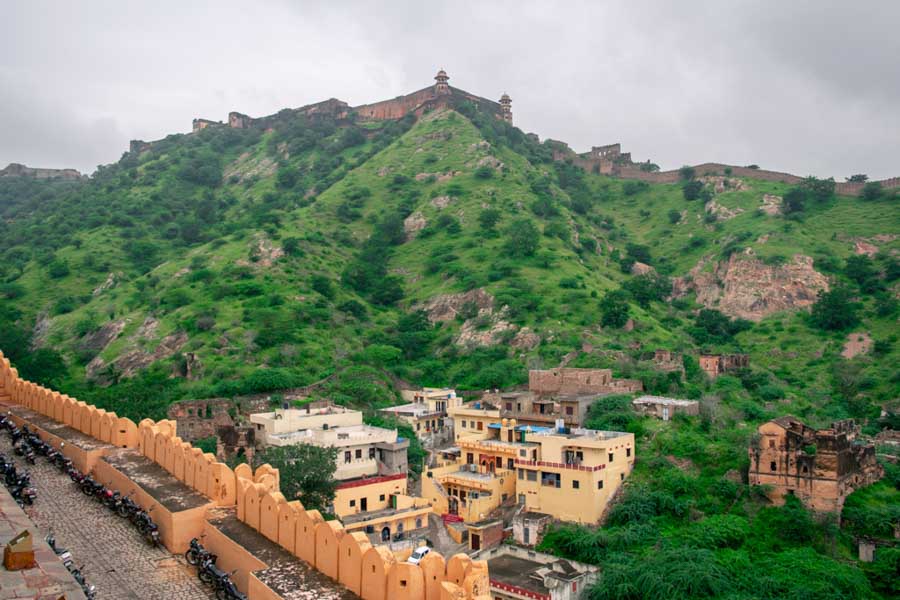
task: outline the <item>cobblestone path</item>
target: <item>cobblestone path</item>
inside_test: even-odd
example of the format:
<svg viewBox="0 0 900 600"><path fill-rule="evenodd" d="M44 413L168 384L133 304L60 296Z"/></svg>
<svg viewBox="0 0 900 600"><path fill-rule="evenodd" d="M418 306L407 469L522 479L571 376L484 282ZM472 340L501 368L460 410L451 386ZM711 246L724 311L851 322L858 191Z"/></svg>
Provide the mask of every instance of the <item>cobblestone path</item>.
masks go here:
<svg viewBox="0 0 900 600"><path fill-rule="evenodd" d="M42 457L37 458L37 465L28 465L23 459L14 455L8 435L3 431L0 435L0 452L13 459L19 469L25 468L31 475L38 496L33 507L26 507L26 512L40 530L34 534L43 537L52 529L59 547L68 549L89 583L96 586L98 600L202 600L214 598L214 594L197 579L195 571L181 556L173 556L164 548L150 548L128 521L120 518L92 498L85 496L69 478Z"/></svg>

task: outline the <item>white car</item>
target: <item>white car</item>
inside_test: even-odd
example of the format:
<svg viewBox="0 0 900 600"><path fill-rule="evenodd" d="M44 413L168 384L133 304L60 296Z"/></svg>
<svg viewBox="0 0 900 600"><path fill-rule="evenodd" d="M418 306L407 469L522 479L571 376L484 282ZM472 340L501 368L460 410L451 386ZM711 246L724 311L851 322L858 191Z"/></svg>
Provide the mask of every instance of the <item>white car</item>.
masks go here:
<svg viewBox="0 0 900 600"><path fill-rule="evenodd" d="M413 551L413 552L408 559L408 563L418 565L421 561L431 550L428 546L422 546Z"/></svg>

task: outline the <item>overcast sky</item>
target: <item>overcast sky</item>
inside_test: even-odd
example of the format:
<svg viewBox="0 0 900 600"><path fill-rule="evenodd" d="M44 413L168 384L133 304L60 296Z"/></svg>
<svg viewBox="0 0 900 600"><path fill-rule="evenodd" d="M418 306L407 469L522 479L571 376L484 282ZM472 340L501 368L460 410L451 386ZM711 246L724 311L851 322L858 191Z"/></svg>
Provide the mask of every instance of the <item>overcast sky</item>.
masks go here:
<svg viewBox="0 0 900 600"><path fill-rule="evenodd" d="M877 179L900 174L900 1L757 0L569 2L457 2L246 1L67 1L7 0L0 25L0 167L11 161L45 167L74 167L86 172L118 159L131 139L155 140L171 133L189 131L194 116L223 120L231 109L258 116L336 96L354 105L392 97L429 85L438 67L447 69L452 85L494 100L506 91L513 99L514 122L524 130L568 142L577 151L617 141L638 160L651 159L665 169L708 160L839 178L862 171Z"/></svg>

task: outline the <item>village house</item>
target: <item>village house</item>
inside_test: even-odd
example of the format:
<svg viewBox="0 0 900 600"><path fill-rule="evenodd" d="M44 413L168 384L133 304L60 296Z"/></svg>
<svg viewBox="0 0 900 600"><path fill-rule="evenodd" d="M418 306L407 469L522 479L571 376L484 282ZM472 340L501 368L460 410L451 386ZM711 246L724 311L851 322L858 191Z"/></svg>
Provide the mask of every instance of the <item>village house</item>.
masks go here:
<svg viewBox="0 0 900 600"><path fill-rule="evenodd" d="M770 487L770 500L781 505L788 494L796 496L811 509L824 512L840 512L847 496L855 490L878 481L883 475L883 469L876 461L874 445L858 439L859 427L851 420L835 421L829 429L815 430L792 416L784 416L760 425L758 429L758 438L751 442L750 453L749 484Z"/></svg>
<svg viewBox="0 0 900 600"><path fill-rule="evenodd" d="M457 396L454 390L447 388L424 388L420 390L405 390L401 392L403 398L410 401L405 404L386 408L379 411L386 415L395 417L409 424L416 433L417 437L424 442L434 442L441 441L452 436L452 421L446 418L448 409L457 407L462 404L462 399Z"/></svg>
<svg viewBox="0 0 900 600"><path fill-rule="evenodd" d="M597 524L609 500L630 472L634 463L634 435L629 433L567 428L561 420L553 427L521 425L514 419L500 418L500 411L491 405L476 402L449 411L458 426L456 444L460 451L458 462L429 470L423 479L422 494L431 501L436 512L455 516L466 522L481 521L506 501L522 504L529 511L548 514L560 520L589 524Z"/></svg>
<svg viewBox="0 0 900 600"><path fill-rule="evenodd" d="M677 399L647 395L632 400L632 405L635 411L642 415L651 416L667 421L674 417L677 413L689 416L694 416L699 415L699 402L690 400Z"/></svg>
<svg viewBox="0 0 900 600"><path fill-rule="evenodd" d="M714 379L723 374L733 373L741 369L749 367L749 355L745 354L724 354L720 355L702 354L699 358L699 367L706 373L709 378Z"/></svg>
<svg viewBox="0 0 900 600"><path fill-rule="evenodd" d="M585 592L599 578L599 567L565 559L526 548L508 545L501 545L494 548L485 550L475 555L478 559L487 561L490 575L491 597L495 600L574 600L588 596Z"/></svg>
<svg viewBox="0 0 900 600"><path fill-rule="evenodd" d="M264 445L281 446L305 444L337 448L335 478L338 482L332 510L344 523L347 530L359 530L373 537L376 542L394 540L427 526L427 516L432 510L425 499L408 496L407 455L409 440L399 437L397 431L364 424L362 412L331 404L325 404L297 409L278 409L271 412L252 414L250 420L256 428L256 438Z"/></svg>

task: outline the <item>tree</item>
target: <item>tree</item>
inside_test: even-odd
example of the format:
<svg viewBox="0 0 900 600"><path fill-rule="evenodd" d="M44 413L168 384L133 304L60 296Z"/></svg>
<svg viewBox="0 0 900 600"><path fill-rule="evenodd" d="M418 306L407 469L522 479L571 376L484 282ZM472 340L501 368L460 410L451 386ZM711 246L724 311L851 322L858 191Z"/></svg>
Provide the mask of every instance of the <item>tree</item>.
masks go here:
<svg viewBox="0 0 900 600"><path fill-rule="evenodd" d="M336 484L333 476L336 469L337 449L333 447L323 447L307 444L284 446L269 446L262 452L256 454L254 458L254 467L267 463L280 471L280 490L288 500L299 500L307 510L317 510L330 513L330 506L334 499Z"/></svg>
<svg viewBox="0 0 900 600"><path fill-rule="evenodd" d="M630 307L628 303L628 294L622 289L618 290L607 292L601 300L599 306L601 313L601 324L606 327L620 328L626 325L629 318Z"/></svg>
<svg viewBox="0 0 900 600"><path fill-rule="evenodd" d="M854 326L859 320L858 316L859 304L854 301L853 295L849 289L843 286L837 286L828 291L820 291L817 302L813 305L811 313L811 322L816 326L824 330L833 330L840 331Z"/></svg>
<svg viewBox="0 0 900 600"><path fill-rule="evenodd" d="M700 196L704 186L703 182L695 179L689 179L682 184L682 191L684 199L690 201L697 200Z"/></svg>
<svg viewBox="0 0 900 600"><path fill-rule="evenodd" d="M501 218L501 213L499 209L493 208L488 208L480 211L478 218L479 224L482 229L486 231L492 231Z"/></svg>
<svg viewBox="0 0 900 600"><path fill-rule="evenodd" d="M875 181L866 183L862 189L861 196L865 201L874 201L880 199L883 195L883 188L881 182Z"/></svg>
<svg viewBox="0 0 900 600"><path fill-rule="evenodd" d="M681 219L681 212L675 209L671 209L668 213L668 219L671 224L677 224Z"/></svg>
<svg viewBox="0 0 900 600"><path fill-rule="evenodd" d="M662 301L672 293L672 283L668 278L657 273L652 272L634 277L625 283L623 287L627 290L635 301L642 307L647 308L652 301Z"/></svg>
<svg viewBox="0 0 900 600"><path fill-rule="evenodd" d="M690 330L691 334L699 344L706 345L722 344L729 343L735 335L751 327L751 322L741 319L732 319L717 310L711 309L701 309L695 318L694 326Z"/></svg>
<svg viewBox="0 0 900 600"><path fill-rule="evenodd" d="M813 176L809 176L800 183L800 187L806 191L809 197L818 202L824 202L831 199L834 195L835 191L835 182L833 178L819 179Z"/></svg>
<svg viewBox="0 0 900 600"><path fill-rule="evenodd" d="M849 177L845 178L847 182L854 183L864 183L868 181L868 176L865 174L854 174Z"/></svg>
<svg viewBox="0 0 900 600"><path fill-rule="evenodd" d="M696 173L694 168L686 165L679 168L679 175L683 181L689 181L694 179Z"/></svg>
<svg viewBox="0 0 900 600"><path fill-rule="evenodd" d="M789 190L783 197L782 210L785 215L794 214L802 212L805 208L806 194L803 188L795 187Z"/></svg>
<svg viewBox="0 0 900 600"><path fill-rule="evenodd" d="M862 291L866 293L872 293L880 288L879 274L872 260L867 255L855 255L848 258L844 269L844 274L850 279L857 283Z"/></svg>
<svg viewBox="0 0 900 600"><path fill-rule="evenodd" d="M539 245L540 233L537 227L531 219L525 218L521 218L512 222L506 230L507 240L505 245L507 253L514 257L529 257L534 255L537 250Z"/></svg>

